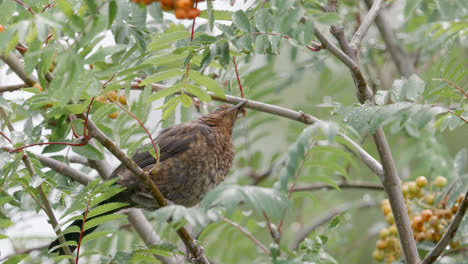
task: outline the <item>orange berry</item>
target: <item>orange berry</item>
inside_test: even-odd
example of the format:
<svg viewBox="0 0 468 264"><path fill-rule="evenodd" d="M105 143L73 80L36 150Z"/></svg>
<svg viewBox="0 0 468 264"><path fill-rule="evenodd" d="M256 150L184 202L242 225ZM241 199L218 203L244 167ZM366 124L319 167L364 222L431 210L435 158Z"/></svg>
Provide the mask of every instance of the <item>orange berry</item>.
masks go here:
<svg viewBox="0 0 468 264"><path fill-rule="evenodd" d="M422 219L424 222L428 222L432 216L432 211L428 209L426 209L422 211L421 214Z"/></svg>
<svg viewBox="0 0 468 264"><path fill-rule="evenodd" d="M116 112L109 114L108 117L112 119L116 119L119 113L117 110Z"/></svg>
<svg viewBox="0 0 468 264"><path fill-rule="evenodd" d="M421 216L419 215L415 215L417 216L414 216L412 220L414 224L414 225L419 226L423 224L423 220Z"/></svg>
<svg viewBox="0 0 468 264"><path fill-rule="evenodd" d="M463 201L464 197L464 195L462 194L460 194L457 199L457 203L459 204Z"/></svg>
<svg viewBox="0 0 468 264"><path fill-rule="evenodd" d="M433 184L436 186L440 188L443 188L447 183L447 179L445 177L441 176L438 176L434 179Z"/></svg>
<svg viewBox="0 0 468 264"><path fill-rule="evenodd" d="M116 91L112 91L107 93L107 97L110 101L115 102L117 100L117 96L118 96Z"/></svg>
<svg viewBox="0 0 468 264"><path fill-rule="evenodd" d="M43 108L45 109L49 108L53 106L51 103L47 103Z"/></svg>
<svg viewBox="0 0 468 264"><path fill-rule="evenodd" d="M4 27L1 23L0 25L0 32L4 31L5 28Z"/></svg>
<svg viewBox="0 0 468 264"><path fill-rule="evenodd" d="M384 228L384 229L381 230L379 234L380 238L383 239L387 238L390 234L389 230Z"/></svg>
<svg viewBox="0 0 468 264"><path fill-rule="evenodd" d="M435 198L434 194L430 193L428 194L426 194L424 198L425 202L429 205L433 205L435 200Z"/></svg>
<svg viewBox="0 0 468 264"><path fill-rule="evenodd" d="M394 218L392 213L391 213L387 215L386 218L386 222L390 224L393 224L394 222Z"/></svg>
<svg viewBox="0 0 468 264"><path fill-rule="evenodd" d="M379 261L379 262L384 260L385 256L383 251L379 250L374 250L373 254L373 258L377 261Z"/></svg>
<svg viewBox="0 0 468 264"><path fill-rule="evenodd" d="M98 96L95 100L101 102L102 103L106 103L106 97L102 95Z"/></svg>
<svg viewBox="0 0 468 264"><path fill-rule="evenodd" d="M89 68L92 69L93 69L94 65L93 64L89 64Z"/></svg>
<svg viewBox="0 0 468 264"><path fill-rule="evenodd" d="M416 183L418 187L422 188L426 186L428 182L426 177L424 176L420 176L416 178Z"/></svg>
<svg viewBox="0 0 468 264"><path fill-rule="evenodd" d="M177 0L176 3L176 7L182 9L189 9L192 5L192 1L190 0Z"/></svg>
<svg viewBox="0 0 468 264"><path fill-rule="evenodd" d="M37 89L41 92L43 92L43 90L42 86L38 83L34 83L33 87Z"/></svg>
<svg viewBox="0 0 468 264"><path fill-rule="evenodd" d="M378 249L382 250L386 248L387 246L387 242L388 241L384 240L381 239L377 241L376 246Z"/></svg>
<svg viewBox="0 0 468 264"><path fill-rule="evenodd" d="M458 210L460 205L459 203L456 203L452 206L451 210L454 215Z"/></svg>
<svg viewBox="0 0 468 264"><path fill-rule="evenodd" d="M119 101L122 105L126 105L127 103L127 101L125 95L121 95L123 96L119 96Z"/></svg>
<svg viewBox="0 0 468 264"><path fill-rule="evenodd" d="M393 225L388 228L390 234L393 235L397 235L398 233L397 229L395 225Z"/></svg>
<svg viewBox="0 0 468 264"><path fill-rule="evenodd" d="M426 238L426 236L424 232L417 232L419 233L415 233L415 240L419 242L421 242L425 240Z"/></svg>
<svg viewBox="0 0 468 264"><path fill-rule="evenodd" d="M433 227L437 227L439 223L438 217L436 216L432 216L429 221L429 224Z"/></svg>
<svg viewBox="0 0 468 264"><path fill-rule="evenodd" d="M392 212L390 205L387 205L383 207L382 210L385 216L386 216Z"/></svg>
<svg viewBox="0 0 468 264"><path fill-rule="evenodd" d="M200 14L200 10L199 10L196 8L192 8L188 10L188 19L193 19L199 16Z"/></svg>
<svg viewBox="0 0 468 264"><path fill-rule="evenodd" d="M174 11L175 18L176 17L178 19L184 19L188 17L187 12L187 10L179 8Z"/></svg>
<svg viewBox="0 0 468 264"><path fill-rule="evenodd" d="M161 0L161 9L168 11L168 10L172 10L173 8L173 1L171 0Z"/></svg>

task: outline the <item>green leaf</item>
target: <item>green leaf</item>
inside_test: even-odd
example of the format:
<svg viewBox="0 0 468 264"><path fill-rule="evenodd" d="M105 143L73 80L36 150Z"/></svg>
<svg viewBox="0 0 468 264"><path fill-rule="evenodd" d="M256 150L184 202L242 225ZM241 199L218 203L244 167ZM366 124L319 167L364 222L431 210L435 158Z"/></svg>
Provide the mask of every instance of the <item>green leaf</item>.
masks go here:
<svg viewBox="0 0 468 264"><path fill-rule="evenodd" d="M217 23L216 22L216 27L220 30L228 37L229 37L229 38L234 36L235 34L234 30L229 26L223 24Z"/></svg>
<svg viewBox="0 0 468 264"><path fill-rule="evenodd" d="M317 131L320 126L316 123L309 126L304 129L297 139L295 143L290 146L288 153L288 159L284 167L280 170L280 174L279 185L274 186L280 190L285 191L287 190L287 185L289 180L294 178L297 172L298 167L300 162L305 158L305 154L306 148L313 133Z"/></svg>
<svg viewBox="0 0 468 264"><path fill-rule="evenodd" d="M184 107L187 107L191 106L192 102L192 100L189 96L185 94L181 94L180 98L181 102Z"/></svg>
<svg viewBox="0 0 468 264"><path fill-rule="evenodd" d="M180 99L180 97L175 97L177 98L172 98L175 99L172 104L172 101L170 105L170 106L165 109L163 113L162 119L165 120L174 112L177 106Z"/></svg>
<svg viewBox="0 0 468 264"><path fill-rule="evenodd" d="M105 192L98 196L94 198L93 199L90 203L90 205L91 207L100 203L110 198L126 189L125 187L113 187L110 189L105 191Z"/></svg>
<svg viewBox="0 0 468 264"><path fill-rule="evenodd" d="M12 225L13 225L13 221L12 223L9 219L0 219L0 229L6 228Z"/></svg>
<svg viewBox="0 0 468 264"><path fill-rule="evenodd" d="M138 85L140 86L144 86L155 82L159 82L163 80L169 79L174 77L179 76L184 74L184 71L182 71L179 69L171 69L169 70L168 70L156 73L149 76Z"/></svg>
<svg viewBox="0 0 468 264"><path fill-rule="evenodd" d="M150 64L153 66L161 65L167 63L174 61L179 60L185 59L187 57L187 53L183 52L184 53L174 54L165 54L161 55L153 56L141 63L146 64Z"/></svg>
<svg viewBox="0 0 468 264"><path fill-rule="evenodd" d="M6 197L1 197L0 200L0 206L2 206L7 203L15 199L14 198L13 196L4 196Z"/></svg>
<svg viewBox="0 0 468 264"><path fill-rule="evenodd" d="M155 93L154 93L145 101L148 103L149 103L167 96L175 93L181 90L182 86L181 84L178 84L171 86L168 88L160 90Z"/></svg>
<svg viewBox="0 0 468 264"><path fill-rule="evenodd" d="M60 244L48 250L50 251L48 252L52 252L59 248L61 248L67 246L75 246L75 247L77 246L77 242L75 241L67 241L65 242Z"/></svg>
<svg viewBox="0 0 468 264"><path fill-rule="evenodd" d="M283 211L290 206L289 201L285 195L273 189L254 186L242 186L229 184L224 184L217 187L206 194L202 202L202 206L205 208L211 208L215 206L220 206L226 209L226 214L229 216L241 201L251 208L256 210L260 215L264 212L269 216L273 218L278 218L283 215Z"/></svg>
<svg viewBox="0 0 468 264"><path fill-rule="evenodd" d="M88 221L86 221L84 226L83 230L87 230L91 228L105 223L111 221L119 219L126 218L126 216L125 215L117 214L111 214L109 215L99 216L92 219Z"/></svg>
<svg viewBox="0 0 468 264"><path fill-rule="evenodd" d="M115 0L111 0L109 3L108 12L108 25L107 27L109 30L112 25L114 20L115 20L117 13L117 2L116 4Z"/></svg>
<svg viewBox="0 0 468 264"><path fill-rule="evenodd" d="M246 34L240 37L237 42L237 46L240 50L251 51L252 51L252 43L251 36ZM257 39L259 38L258 36Z"/></svg>
<svg viewBox="0 0 468 264"><path fill-rule="evenodd" d="M233 19L234 24L242 31L250 33L251 31L250 26L250 22L248 17L243 10L239 10L235 12L232 17Z"/></svg>
<svg viewBox="0 0 468 264"><path fill-rule="evenodd" d="M72 150L76 153L82 156L92 160L103 160L104 158L102 152L91 145L89 144L87 144L83 146L72 146Z"/></svg>
<svg viewBox="0 0 468 264"><path fill-rule="evenodd" d="M127 203L113 202L111 203L106 203L98 206L89 211L87 217L89 218L106 213L110 211L116 210L120 208L124 207L128 205Z"/></svg>
<svg viewBox="0 0 468 264"><path fill-rule="evenodd" d="M261 32L265 32L266 34L268 27L268 10L263 8L256 11L254 16L255 20L256 28Z"/></svg>
<svg viewBox="0 0 468 264"><path fill-rule="evenodd" d="M97 238L106 236L113 233L113 231L95 231L83 237L81 241L81 244L84 244L85 242L93 240Z"/></svg>
<svg viewBox="0 0 468 264"><path fill-rule="evenodd" d="M226 10L213 10L215 20L218 21L222 20L227 21L232 21L233 13L233 12ZM202 18L209 19L209 10L202 10L201 13L200 17Z"/></svg>
<svg viewBox="0 0 468 264"><path fill-rule="evenodd" d="M191 35L188 31L182 30L181 31L177 31L173 32L160 34L155 38L153 40L149 45L148 48L151 51L158 50L160 47L178 40L186 39L187 38Z"/></svg>
<svg viewBox="0 0 468 264"><path fill-rule="evenodd" d="M16 264L23 260L24 258L28 256L28 254L19 254L21 255L16 255L9 258L7 261L3 262L3 264Z"/></svg>
<svg viewBox="0 0 468 264"><path fill-rule="evenodd" d="M208 0L207 3L207 13L210 29L210 31L213 31L214 24L215 18L215 14L213 9L213 5L211 0Z"/></svg>
<svg viewBox="0 0 468 264"><path fill-rule="evenodd" d="M193 95L194 95L204 102L210 102L212 101L211 97L206 91L195 85L189 84L188 83L185 87L186 90Z"/></svg>
<svg viewBox="0 0 468 264"><path fill-rule="evenodd" d="M189 77L196 83L205 87L210 91L214 93L215 95L220 97L223 98L225 97L224 91L219 85L217 82L207 76L200 73L196 71L190 70L189 73Z"/></svg>
<svg viewBox="0 0 468 264"><path fill-rule="evenodd" d="M300 7L297 7L291 12L281 20L280 25L280 32L285 33L291 32L292 30L293 25L294 25L303 17L305 12L304 9L299 6Z"/></svg>
<svg viewBox="0 0 468 264"><path fill-rule="evenodd" d="M72 20L74 17L74 13L73 9L71 5L68 1L64 0L58 0L56 1L59 7L68 19Z"/></svg>

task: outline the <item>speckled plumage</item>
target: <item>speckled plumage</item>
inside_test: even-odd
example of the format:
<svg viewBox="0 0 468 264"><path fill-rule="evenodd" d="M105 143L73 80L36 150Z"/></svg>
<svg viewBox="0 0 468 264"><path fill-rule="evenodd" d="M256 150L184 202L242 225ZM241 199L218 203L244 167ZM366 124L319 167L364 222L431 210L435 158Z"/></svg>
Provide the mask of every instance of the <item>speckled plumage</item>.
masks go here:
<svg viewBox="0 0 468 264"><path fill-rule="evenodd" d="M229 171L234 157L234 147L231 140L233 127L238 114L246 101L234 106L224 104L217 107L214 111L189 122L169 127L161 131L154 141L159 145L160 155L160 162L157 172L151 177L166 199L173 203L188 206L192 206L198 203L207 192L222 182ZM130 207L139 207L153 210L159 207L156 201L152 199L146 188L124 165L121 165L112 172L111 178L119 177L118 184L127 187L124 191L99 204L122 202L128 203ZM131 158L144 170L151 170L155 165L156 161L148 151L144 152L138 152ZM79 241L80 233L67 233L64 238L68 241ZM70 226L77 226L80 230L83 223L82 220L75 220ZM96 230L97 226L84 230L83 237ZM50 244L49 249L61 244L57 239ZM61 255L65 254L62 247L55 250ZM118 210L106 212L105 214L111 214ZM73 252L75 246L69 246Z"/></svg>
<svg viewBox="0 0 468 264"><path fill-rule="evenodd" d="M160 164L156 173L152 178L166 199L176 204L187 206L192 206L196 204L203 198L204 194L222 182L229 171L234 157L234 147L232 143L232 128L238 113L242 106L237 108L226 105L221 105L213 112L189 122L169 127L160 132L155 141L160 150ZM118 183L128 188L122 195L131 195L132 205L149 209L157 208L157 204L152 199L143 185L124 165L120 165L113 173L111 177L120 177ZM132 158L143 170L151 170L157 161L147 152L137 153Z"/></svg>

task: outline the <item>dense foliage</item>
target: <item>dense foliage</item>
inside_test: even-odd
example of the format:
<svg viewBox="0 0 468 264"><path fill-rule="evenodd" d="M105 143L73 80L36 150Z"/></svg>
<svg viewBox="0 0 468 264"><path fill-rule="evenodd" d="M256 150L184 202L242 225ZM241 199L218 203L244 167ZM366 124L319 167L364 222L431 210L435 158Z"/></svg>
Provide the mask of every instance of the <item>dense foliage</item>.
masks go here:
<svg viewBox="0 0 468 264"><path fill-rule="evenodd" d="M356 99L356 83L348 69L315 35L315 31L328 32L331 25L343 25L346 38L350 41L369 11L364 1L339 1L336 12L331 8L336 1L254 0L229 6L229 1L187 1L186 10L201 10L201 14L180 15L181 1L77 0L0 0L0 132L0 259L9 263L64 263L78 259L83 263L159 263L154 255L169 257L187 255L174 230L189 225L205 256L216 263L367 263L382 261L389 263L403 259L391 210L378 176L363 163L357 145L380 161L372 136L383 125L399 176L404 182L403 191L421 259L435 246L460 207L468 185L466 140L468 87L468 12L466 0L386 1L381 12L392 17L385 26L393 33L391 43L406 56L395 58L387 40L381 37L381 27L371 26L359 46L358 63L375 98L360 105ZM80 229L64 229L72 220L83 219L84 210L89 218L126 206L118 203L96 206L101 201L122 191L109 181L102 184L106 172L100 166L118 163L102 142L88 138L85 126L87 117L130 157L149 139L144 127L154 136L162 128L192 119L210 110L220 101L232 102L232 96L299 111L299 115L321 118L313 122L257 107L258 111L249 109L237 122L233 137L236 148L236 160L225 183L208 193L198 207L189 208L173 205L144 214L163 241L146 247L124 213L93 218ZM79 257L48 254L47 245L57 237L47 206L51 206L63 233L79 232L103 224L102 228L81 239ZM463 263L468 246L468 222L465 216L440 263ZM88 177L78 178L67 170L47 163L47 157L62 162ZM63 142L20 149L13 149L41 142ZM12 64L11 58L20 58L19 69ZM325 36L333 43L338 43L332 34ZM79 246L73 242L64 242L61 246ZM175 11L165 5L175 4Z"/></svg>

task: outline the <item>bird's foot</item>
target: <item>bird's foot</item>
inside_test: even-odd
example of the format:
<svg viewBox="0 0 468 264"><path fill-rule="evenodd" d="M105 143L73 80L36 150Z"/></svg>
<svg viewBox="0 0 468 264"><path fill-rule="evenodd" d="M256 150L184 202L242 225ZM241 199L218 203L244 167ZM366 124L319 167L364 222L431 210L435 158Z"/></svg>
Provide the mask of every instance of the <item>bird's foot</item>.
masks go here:
<svg viewBox="0 0 468 264"><path fill-rule="evenodd" d="M200 245L197 246L197 251L196 255L193 255L187 248L187 253L186 255L189 262L194 263L198 262L203 256L204 252L204 248Z"/></svg>

